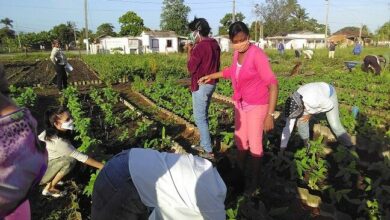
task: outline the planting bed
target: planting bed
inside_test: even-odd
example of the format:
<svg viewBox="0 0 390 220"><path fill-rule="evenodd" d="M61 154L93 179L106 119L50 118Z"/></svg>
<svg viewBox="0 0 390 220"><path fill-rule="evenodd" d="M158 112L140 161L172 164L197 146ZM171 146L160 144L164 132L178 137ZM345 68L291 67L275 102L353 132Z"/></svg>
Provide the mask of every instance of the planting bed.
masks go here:
<svg viewBox="0 0 390 220"><path fill-rule="evenodd" d="M389 150L389 85L389 79L372 77L357 71L351 73L343 72L342 60L327 60L321 67L306 63L300 73L293 77L283 74L278 74L280 92L277 110L282 113L284 99L301 84L316 81L323 81L335 84L339 96L342 122L349 132L356 137L357 149L346 149L334 142L324 117L316 117L311 151L302 148L302 143L297 134L293 134L287 152L279 152L280 134L285 122L282 116L277 118L274 130L266 135L264 141L265 155L262 163L261 180L256 193L249 197L228 192L226 206L228 219L364 219L378 217L385 219L390 217L390 161L384 152ZM137 56L116 56L93 56L83 57L89 66L85 65L82 60L70 60L75 69L70 78L71 82L99 80L96 75L111 88L100 85L92 86L85 83L69 89L60 97L54 86L50 86L53 70L47 61L18 62L6 64L7 75L12 84L19 87L32 86L39 82L43 88L35 88L36 98L26 89L15 90L15 98L19 97L18 102L30 107L39 124L39 132L42 128L42 113L50 106L59 105L62 101L74 112L82 111L81 115L75 115L78 140L74 144L98 160L107 160L114 154L132 146L148 147L171 151L168 146L174 145L176 151L184 152L181 145L187 152L191 152L190 145L199 143L199 133L193 121L191 95L186 86L185 73L185 57L180 55L166 56L155 55ZM33 219L89 219L91 186L90 177L96 171L79 164L66 182L65 188L70 196L58 199L47 198L40 195L40 189L35 189L31 198ZM230 84L222 79L219 84L210 108L210 128L215 145L222 145L223 149L230 148L227 155L234 160L236 153L233 142L233 115ZM287 73L287 62L271 52L272 60L280 60L272 64L273 69L280 69L282 73ZM359 106L360 112L356 119L351 116L351 106ZM223 66L228 65L231 57L224 54ZM247 164L246 179L250 178L250 164ZM327 73L315 72L321 68Z"/></svg>

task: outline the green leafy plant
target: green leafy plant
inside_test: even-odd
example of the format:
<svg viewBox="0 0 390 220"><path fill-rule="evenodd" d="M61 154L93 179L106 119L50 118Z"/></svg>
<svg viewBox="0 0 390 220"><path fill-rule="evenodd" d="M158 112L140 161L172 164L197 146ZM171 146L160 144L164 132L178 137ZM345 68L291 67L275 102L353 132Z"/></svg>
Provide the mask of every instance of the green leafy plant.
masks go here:
<svg viewBox="0 0 390 220"><path fill-rule="evenodd" d="M11 85L9 88L9 89L11 93L11 97L15 102L18 106L23 107L32 107L35 105L37 97L37 95L32 88L28 87L23 88L19 88L15 86Z"/></svg>

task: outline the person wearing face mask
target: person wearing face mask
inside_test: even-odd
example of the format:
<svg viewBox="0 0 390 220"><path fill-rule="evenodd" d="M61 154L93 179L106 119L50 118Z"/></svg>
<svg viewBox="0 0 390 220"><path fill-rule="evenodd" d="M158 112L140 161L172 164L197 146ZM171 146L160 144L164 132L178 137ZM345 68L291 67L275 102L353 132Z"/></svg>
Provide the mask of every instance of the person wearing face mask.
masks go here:
<svg viewBox="0 0 390 220"><path fill-rule="evenodd" d="M189 28L192 32L190 36L194 42L194 46L188 45L188 59L187 66L188 70L191 75L191 86L193 110L194 119L200 133L200 146L194 146L193 148L203 153L199 155L209 159L213 159L212 146L208 121L208 110L211 98L216 86L217 80L211 80L204 84L198 85L197 81L202 77L218 71L220 67L220 53L221 51L218 43L215 39L208 37L210 30L208 22L203 18L196 18L189 24Z"/></svg>
<svg viewBox="0 0 390 220"><path fill-rule="evenodd" d="M77 160L97 169L102 169L103 164L76 150L74 146L71 145L69 134L74 128L72 119L68 111L64 107L60 107L52 110L45 111L45 123L46 129L39 136L40 140L46 143L46 147L48 151L48 155L49 161L47 170L40 183L41 185L46 184L41 195L57 197L60 197L66 194L66 193L56 189L56 186L61 180L65 176L71 171Z"/></svg>
<svg viewBox="0 0 390 220"><path fill-rule="evenodd" d="M246 191L251 193L257 186L259 172L263 150L262 141L263 131L267 132L273 129L274 125L274 114L278 93L278 82L270 67L267 55L259 48L249 42L249 29L243 22L238 21L229 26L229 35L234 50L232 65L222 71L205 76L199 79L198 83L201 85L215 79L223 77L231 80L234 92L232 98L235 104L235 142L239 151L238 156L238 166L243 170L245 164L248 150L252 157L252 181Z"/></svg>
<svg viewBox="0 0 390 220"><path fill-rule="evenodd" d="M31 219L29 198L29 193L33 187L37 185L45 172L47 165L47 152L45 148L38 143L36 132L37 123L27 108L19 108L8 96L10 93L3 66L0 64L0 219L5 220L27 220Z"/></svg>

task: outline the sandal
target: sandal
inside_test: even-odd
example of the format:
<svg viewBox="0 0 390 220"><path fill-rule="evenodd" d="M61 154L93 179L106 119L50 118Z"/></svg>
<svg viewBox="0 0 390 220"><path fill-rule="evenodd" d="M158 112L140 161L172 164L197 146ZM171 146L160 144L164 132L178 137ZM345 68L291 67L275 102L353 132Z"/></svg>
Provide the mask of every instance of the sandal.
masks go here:
<svg viewBox="0 0 390 220"><path fill-rule="evenodd" d="M66 191L52 192L51 192L47 190L43 190L42 193L42 195L47 196L51 196L55 198L57 198L65 196L67 194Z"/></svg>

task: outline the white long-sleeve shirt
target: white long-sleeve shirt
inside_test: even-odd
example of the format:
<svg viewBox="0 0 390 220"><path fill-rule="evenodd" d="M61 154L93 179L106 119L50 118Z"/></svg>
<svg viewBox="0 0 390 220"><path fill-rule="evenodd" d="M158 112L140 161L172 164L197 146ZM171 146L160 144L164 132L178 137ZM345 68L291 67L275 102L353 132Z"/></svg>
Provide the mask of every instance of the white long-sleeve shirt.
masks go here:
<svg viewBox="0 0 390 220"><path fill-rule="evenodd" d="M62 65L66 65L67 61L67 59L63 52L60 48L54 47L53 48L51 52L50 59L55 65L56 63L56 62L59 58L58 64Z"/></svg>
<svg viewBox="0 0 390 220"><path fill-rule="evenodd" d="M65 156L69 156L72 157L77 160L84 163L88 158L88 156L78 151L75 148L71 143L66 140L63 139L56 136L54 137L50 140L45 140L46 132L47 131L44 131L38 136L39 140L40 140L46 143L46 148L48 152L48 157L49 161L58 158Z"/></svg>
<svg viewBox="0 0 390 220"><path fill-rule="evenodd" d="M304 111L303 115L316 114L330 111L334 106L333 102L330 98L330 85L324 82L316 82L314 83L309 83L304 85L300 87L297 91L302 97L303 102L304 106ZM296 122L296 118L287 120L286 124L282 132L281 143L281 148L286 148L290 137ZM335 93L335 91L332 92Z"/></svg>
<svg viewBox="0 0 390 220"><path fill-rule="evenodd" d="M153 212L149 217L150 220L165 219L175 219L198 220L204 219L213 220L221 220L225 219L225 211L224 202L226 194L226 187L222 179L217 171L208 160L190 154L184 155L169 153L161 153L155 150L135 148L129 152L129 169L132 180L139 194L142 201L146 206L155 208Z"/></svg>

